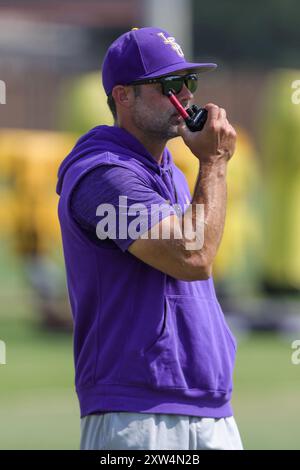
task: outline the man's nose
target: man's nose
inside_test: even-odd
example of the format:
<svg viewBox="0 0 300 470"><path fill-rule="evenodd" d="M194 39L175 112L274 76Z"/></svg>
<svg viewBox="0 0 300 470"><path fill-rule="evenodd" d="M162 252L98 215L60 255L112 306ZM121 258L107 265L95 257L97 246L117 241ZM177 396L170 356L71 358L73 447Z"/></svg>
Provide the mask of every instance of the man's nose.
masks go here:
<svg viewBox="0 0 300 470"><path fill-rule="evenodd" d="M182 89L178 95L177 95L179 99L183 100L187 100L188 101L192 99L193 99L194 95L193 94L187 87L184 83Z"/></svg>

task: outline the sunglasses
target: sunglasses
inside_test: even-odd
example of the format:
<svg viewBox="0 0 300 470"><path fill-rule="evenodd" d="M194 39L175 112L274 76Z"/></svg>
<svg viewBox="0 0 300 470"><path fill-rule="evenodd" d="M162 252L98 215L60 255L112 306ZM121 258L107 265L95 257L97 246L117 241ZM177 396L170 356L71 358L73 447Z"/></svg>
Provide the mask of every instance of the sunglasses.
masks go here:
<svg viewBox="0 0 300 470"><path fill-rule="evenodd" d="M179 75L161 77L150 79L140 80L131 83L131 85L140 84L147 84L160 83L162 86L162 91L164 95L168 95L170 91L175 94L179 94L182 90L184 83L191 93L193 93L196 91L198 83L198 78L197 74L188 74L183 76Z"/></svg>

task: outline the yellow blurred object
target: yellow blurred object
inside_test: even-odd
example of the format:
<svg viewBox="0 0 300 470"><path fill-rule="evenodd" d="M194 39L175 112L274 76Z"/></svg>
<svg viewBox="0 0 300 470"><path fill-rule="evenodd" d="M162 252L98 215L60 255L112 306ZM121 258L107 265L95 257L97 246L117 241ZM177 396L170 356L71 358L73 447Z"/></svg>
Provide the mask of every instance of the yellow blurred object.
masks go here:
<svg viewBox="0 0 300 470"><path fill-rule="evenodd" d="M0 131L0 174L1 182L0 191L2 204L0 213L1 221L1 234L13 239L15 247L20 255L49 253L58 246L60 238L60 231L57 216L57 207L58 197L55 192L58 168L60 163L73 147L75 139L73 135L47 131L25 130L15 130L8 129Z"/></svg>
<svg viewBox="0 0 300 470"><path fill-rule="evenodd" d="M193 194L194 187L198 173L199 161L185 144L181 137L176 137L178 138L172 139L168 142L167 146L171 153L174 161L176 165L184 173L188 183L191 194Z"/></svg>
<svg viewBox="0 0 300 470"><path fill-rule="evenodd" d="M258 126L260 133L260 142L264 183L264 211L263 226L266 238L264 253L264 283L269 291L275 291L291 292L300 291L300 213L299 209L300 199L300 105L297 99L299 92L296 88L300 75L300 70L279 69L273 71L270 75L265 87Z"/></svg>
<svg viewBox="0 0 300 470"><path fill-rule="evenodd" d="M58 114L60 116L59 123L59 128L63 131L82 134L94 127L100 125L112 125L114 120L107 104L107 97L102 85L101 74L100 70L81 75L69 81L67 87L62 93L60 101L60 108Z"/></svg>

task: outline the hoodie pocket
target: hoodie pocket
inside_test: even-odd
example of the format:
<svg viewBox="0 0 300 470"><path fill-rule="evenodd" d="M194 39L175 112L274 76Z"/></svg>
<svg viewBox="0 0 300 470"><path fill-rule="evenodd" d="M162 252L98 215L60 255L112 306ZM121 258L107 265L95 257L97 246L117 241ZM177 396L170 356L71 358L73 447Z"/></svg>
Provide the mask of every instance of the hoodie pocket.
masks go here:
<svg viewBox="0 0 300 470"><path fill-rule="evenodd" d="M169 388L198 389L202 391L218 391L224 393L230 393L232 389L232 378L236 349L236 342L226 323L222 310L217 300L187 296L166 296L165 301L165 310L164 327L156 341L144 350L144 357L145 367L148 372L149 385L159 389Z"/></svg>

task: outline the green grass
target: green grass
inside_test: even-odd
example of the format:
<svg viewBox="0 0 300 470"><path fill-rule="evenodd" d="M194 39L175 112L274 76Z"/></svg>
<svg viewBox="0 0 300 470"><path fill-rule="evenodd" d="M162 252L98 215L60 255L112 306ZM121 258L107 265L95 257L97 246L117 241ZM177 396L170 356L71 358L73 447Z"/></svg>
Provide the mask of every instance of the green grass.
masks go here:
<svg viewBox="0 0 300 470"><path fill-rule="evenodd" d="M17 260L8 255L6 250L0 250L0 338L6 342L7 352L7 364L0 367L0 449L78 449L80 420L78 403L74 388L74 376L71 335L66 334L56 334L43 331L38 326L38 314L35 310L30 292L22 280L20 266ZM294 338L285 338L274 335L257 334L244 338L240 338L235 373L233 404L236 419L246 449L300 449L299 425L300 409L300 366L291 365L291 340L298 339L296 333Z"/></svg>
<svg viewBox="0 0 300 470"><path fill-rule="evenodd" d="M7 364L0 367L0 414L1 418L0 435L0 449L76 449L79 445L79 410L73 384L73 366L71 338L66 335L55 335L38 330L35 324L21 322L13 326L2 322L1 327L1 338L6 341L7 355Z"/></svg>
<svg viewBox="0 0 300 470"><path fill-rule="evenodd" d="M282 338L275 335L257 334L240 343L235 373L235 386L233 398L233 403L235 414L246 449L300 449L299 427L300 407L299 391L300 387L300 365L296 366L291 363L291 342L293 338Z"/></svg>
<svg viewBox="0 0 300 470"><path fill-rule="evenodd" d="M71 338L64 334L56 335L40 331L31 325L24 322L12 326L10 321L3 324L1 330L7 345L7 365L0 367L1 390L0 411L1 418L0 441L0 449L77 449L79 441L79 411L73 384L73 363ZM300 449L299 432L300 401L299 397L300 381L300 367L290 364L291 349L289 340L280 339L274 335L255 335L240 341L235 374L235 384L233 406L244 444L247 449Z"/></svg>
<svg viewBox="0 0 300 470"><path fill-rule="evenodd" d="M0 337L6 344L6 365L0 365L0 449L78 449L79 445L80 424L79 409L73 383L74 376L71 335L46 332L39 327L39 317L31 293L22 276L22 267L18 259L10 254L7 245L0 244Z"/></svg>

